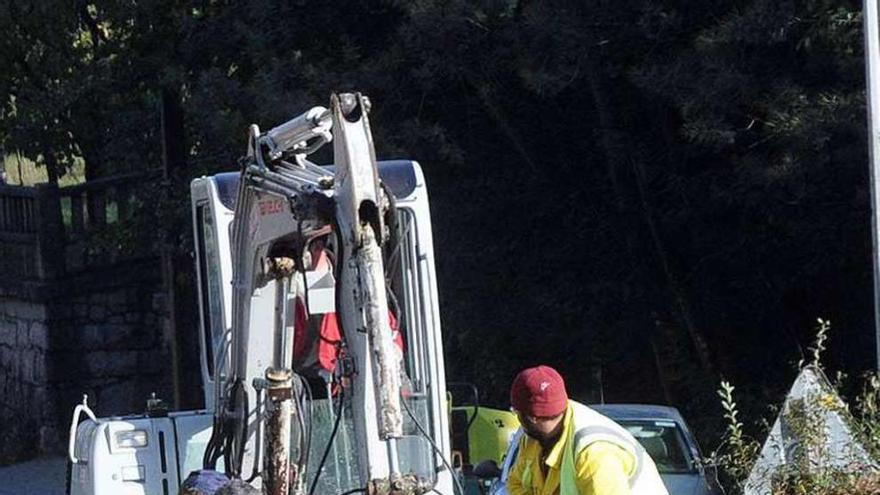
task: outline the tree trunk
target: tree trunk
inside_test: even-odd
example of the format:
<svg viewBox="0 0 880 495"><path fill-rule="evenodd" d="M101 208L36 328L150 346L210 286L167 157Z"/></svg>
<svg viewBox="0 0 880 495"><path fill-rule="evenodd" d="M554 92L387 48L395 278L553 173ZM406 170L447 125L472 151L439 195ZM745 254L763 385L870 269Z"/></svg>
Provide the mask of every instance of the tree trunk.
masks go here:
<svg viewBox="0 0 880 495"><path fill-rule="evenodd" d="M659 234L646 193L644 181L644 171L643 164L637 160L633 160L634 175L638 189L641 208L645 223L648 225L655 254L660 264L675 305L697 354L699 360L705 371L711 375L715 375L715 368L711 358L708 346L702 332L695 323L692 314L689 301L685 294L685 290L680 283L677 275L670 265L666 248Z"/></svg>
<svg viewBox="0 0 880 495"><path fill-rule="evenodd" d="M473 80L469 78L468 84L477 95L483 107L491 118L495 121L502 133L507 139L515 151L521 158L523 162L533 174L538 172L538 167L525 148L524 141L518 134L500 108L493 99L491 89L488 84Z"/></svg>
<svg viewBox="0 0 880 495"><path fill-rule="evenodd" d="M706 342L701 330L695 324L685 292L669 262L668 256L650 209L643 183L644 177L643 159L637 151L630 133L624 131L617 117L620 107L614 103L614 96L600 61L588 56L587 66L590 77L590 88L598 115L601 132L601 143L604 150L607 173L615 195L616 204L625 232L629 256L644 282L653 285L642 267L639 255L637 233L639 227L637 217L641 217L649 230L651 249L658 262L675 309L687 331L704 372L708 374L714 374L714 368ZM635 198L631 200L621 176L626 172L631 172L635 185Z"/></svg>
<svg viewBox="0 0 880 495"><path fill-rule="evenodd" d="M57 187L60 175L59 166L54 151L50 147L45 153L45 165L47 170L48 182L53 185Z"/></svg>
<svg viewBox="0 0 880 495"><path fill-rule="evenodd" d="M673 397L668 379L667 379L660 352L657 342L657 331L650 339L653 357L654 357L658 380L665 400L667 404L673 404Z"/></svg>
<svg viewBox="0 0 880 495"><path fill-rule="evenodd" d="M198 408L201 404L201 378L197 359L199 355L197 312L193 311L196 306L195 288L191 274L192 263L187 253L178 252L179 239L185 226L172 222L167 228L162 250L163 279L170 304L166 338L171 351L175 408ZM172 204L184 201L188 191L185 187L187 183L186 158L184 142L184 118L179 91L172 88L163 88L161 95L161 126L163 166L163 176L167 196Z"/></svg>

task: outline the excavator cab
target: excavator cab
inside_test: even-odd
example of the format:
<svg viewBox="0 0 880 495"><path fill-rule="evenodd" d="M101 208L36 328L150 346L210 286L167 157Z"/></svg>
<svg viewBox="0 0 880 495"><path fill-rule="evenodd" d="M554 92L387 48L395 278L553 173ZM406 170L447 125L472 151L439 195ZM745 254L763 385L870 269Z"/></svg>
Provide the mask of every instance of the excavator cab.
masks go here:
<svg viewBox="0 0 880 495"><path fill-rule="evenodd" d="M399 442L401 471L421 472L433 478L432 482L444 493L452 493L452 476L441 458L450 448L446 410L445 384L439 321L427 192L419 164L411 161L379 161L377 165L379 176L396 200L396 218L393 224L394 234L384 254L389 298L388 312L403 361L403 399L408 413L404 416L404 436ZM355 430L356 409L339 377L350 364L340 357L340 336L336 320L334 267L339 249L330 233L317 235L311 242L309 258L285 297L288 308L287 325L294 328L293 360L295 373L299 378L296 390L302 405L304 428L294 423L291 444L310 445L308 454L294 450L293 455L306 466L307 490L317 493L341 493L362 486ZM234 213L232 196L223 192L235 190L239 174L231 173L196 180L193 184L194 225L204 231L195 238L217 243L213 249L208 243L198 253L199 278L203 336L202 355L206 404L212 404L216 393L215 372L229 366L229 333L222 328L228 327L232 280L227 258L229 249L219 243L229 242L230 218ZM203 209L214 206L210 213Z"/></svg>

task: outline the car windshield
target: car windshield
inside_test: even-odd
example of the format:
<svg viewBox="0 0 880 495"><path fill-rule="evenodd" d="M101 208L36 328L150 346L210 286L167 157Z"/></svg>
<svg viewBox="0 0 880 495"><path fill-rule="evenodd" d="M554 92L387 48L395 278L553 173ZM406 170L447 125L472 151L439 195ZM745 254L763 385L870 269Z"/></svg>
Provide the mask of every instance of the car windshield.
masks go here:
<svg viewBox="0 0 880 495"><path fill-rule="evenodd" d="M625 428L637 439L654 461L660 474L674 474L695 472L693 458L680 430L673 421L653 420L618 420L617 422Z"/></svg>

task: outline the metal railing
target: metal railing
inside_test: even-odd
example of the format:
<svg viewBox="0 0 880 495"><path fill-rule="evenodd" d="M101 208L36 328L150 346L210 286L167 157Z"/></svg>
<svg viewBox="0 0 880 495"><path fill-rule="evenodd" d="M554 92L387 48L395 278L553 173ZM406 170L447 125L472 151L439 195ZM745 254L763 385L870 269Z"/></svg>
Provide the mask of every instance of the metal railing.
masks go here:
<svg viewBox="0 0 880 495"><path fill-rule="evenodd" d="M0 283L48 279L151 254L154 246L149 240L155 235L156 225L150 225L150 219L154 218L160 195L159 173L153 171L102 178L77 185L60 188L46 184L34 187L0 186Z"/></svg>
<svg viewBox="0 0 880 495"><path fill-rule="evenodd" d="M39 218L36 189L26 187L2 185L0 189L0 282L17 281L36 278L39 273L39 266L37 252L37 230L39 223Z"/></svg>
<svg viewBox="0 0 880 495"><path fill-rule="evenodd" d="M3 185L0 188L0 233L35 233L37 224L36 193L35 188Z"/></svg>
<svg viewBox="0 0 880 495"><path fill-rule="evenodd" d="M137 173L104 178L59 189L59 207L65 247L64 253L65 271L75 272L94 266L104 266L120 261L150 254L152 245L149 239L151 233L155 232L156 225L149 225L149 217L155 213L158 201L156 173Z"/></svg>

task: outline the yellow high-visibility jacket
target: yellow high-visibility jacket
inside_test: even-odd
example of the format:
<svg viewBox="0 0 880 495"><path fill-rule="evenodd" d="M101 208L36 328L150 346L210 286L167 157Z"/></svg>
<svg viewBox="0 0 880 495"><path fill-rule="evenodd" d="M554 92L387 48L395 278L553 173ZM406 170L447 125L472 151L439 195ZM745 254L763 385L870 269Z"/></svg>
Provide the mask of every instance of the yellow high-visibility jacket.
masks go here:
<svg viewBox="0 0 880 495"><path fill-rule="evenodd" d="M577 402L570 401L563 420L563 432L558 441L543 460L541 444L525 435L521 437L516 460L511 468L507 484L508 495L669 495L651 458L629 432L608 418Z"/></svg>

